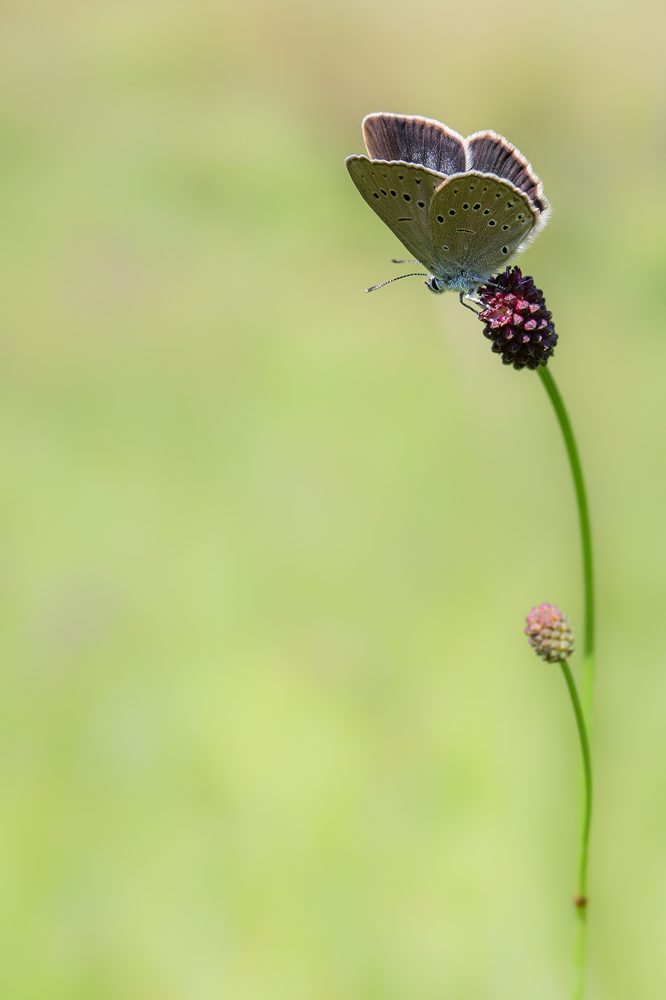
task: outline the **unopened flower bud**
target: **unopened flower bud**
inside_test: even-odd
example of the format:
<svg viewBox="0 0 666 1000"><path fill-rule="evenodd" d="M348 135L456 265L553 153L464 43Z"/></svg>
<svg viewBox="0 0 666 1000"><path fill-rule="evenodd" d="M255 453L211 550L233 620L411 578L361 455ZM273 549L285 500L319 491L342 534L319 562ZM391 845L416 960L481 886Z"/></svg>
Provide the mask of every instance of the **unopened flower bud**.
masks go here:
<svg viewBox="0 0 666 1000"><path fill-rule="evenodd" d="M543 603L531 610L526 619L525 633L530 644L538 655L545 661L555 663L568 658L574 651L574 635L567 618L558 607L547 603Z"/></svg>

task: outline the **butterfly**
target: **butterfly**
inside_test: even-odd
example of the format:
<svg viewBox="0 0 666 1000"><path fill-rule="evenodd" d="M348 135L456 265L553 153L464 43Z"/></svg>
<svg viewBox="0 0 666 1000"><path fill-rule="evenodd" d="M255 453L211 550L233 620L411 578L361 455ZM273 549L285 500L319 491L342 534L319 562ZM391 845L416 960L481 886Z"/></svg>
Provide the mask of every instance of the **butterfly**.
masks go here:
<svg viewBox="0 0 666 1000"><path fill-rule="evenodd" d="M368 156L356 155L346 157L347 168L360 194L428 273L427 287L436 294L449 290L459 292L461 302L503 268L513 255L522 251L545 226L551 211L540 180L527 159L503 136L490 130L478 132L465 138L438 121L421 117L378 113L368 115L361 123Z"/></svg>

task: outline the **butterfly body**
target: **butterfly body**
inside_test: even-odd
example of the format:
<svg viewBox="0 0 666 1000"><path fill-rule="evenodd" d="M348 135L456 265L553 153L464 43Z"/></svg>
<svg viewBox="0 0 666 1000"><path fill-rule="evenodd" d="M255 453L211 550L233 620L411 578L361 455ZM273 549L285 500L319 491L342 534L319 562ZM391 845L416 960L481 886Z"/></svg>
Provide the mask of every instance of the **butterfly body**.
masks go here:
<svg viewBox="0 0 666 1000"><path fill-rule="evenodd" d="M479 132L465 139L446 126L429 119L375 113L363 120L363 131L369 156L349 156L346 162L350 174L362 196L410 252L429 271L427 285L435 293L451 290L466 294L473 292L527 245L544 226L551 212L539 179L528 162L506 139L494 132Z"/></svg>

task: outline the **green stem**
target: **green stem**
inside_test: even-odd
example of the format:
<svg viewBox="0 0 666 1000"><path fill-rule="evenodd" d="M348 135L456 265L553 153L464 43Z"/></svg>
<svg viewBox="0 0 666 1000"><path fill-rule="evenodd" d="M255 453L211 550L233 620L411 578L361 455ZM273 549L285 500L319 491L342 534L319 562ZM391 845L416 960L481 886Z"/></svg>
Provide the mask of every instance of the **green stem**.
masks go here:
<svg viewBox="0 0 666 1000"><path fill-rule="evenodd" d="M571 424L563 401L552 375L546 366L540 366L538 373L554 408L563 437L570 465L578 508L581 540L585 610L582 682L583 696L582 705L568 665L561 661L576 716L583 755L583 776L582 817L580 842L578 888L575 900L578 919L578 929L574 962L574 985L573 1000L582 1000L584 992L587 916L587 877L592 797L591 766L588 733L590 723L594 672L595 629L594 584L590 518L581 464Z"/></svg>
<svg viewBox="0 0 666 1000"><path fill-rule="evenodd" d="M580 739L583 761L584 785L584 801L579 862L578 885L575 900L578 918L578 930L574 963L575 982L573 996L574 1000L582 1000L584 989L587 901L587 873L592 806L592 774L589 742L583 710L573 676L566 660L559 660L566 681L574 710Z"/></svg>
<svg viewBox="0 0 666 1000"><path fill-rule="evenodd" d="M540 366L538 373L553 405L563 436L571 469L578 508L582 553L585 609L582 686L583 695L582 700L586 719L589 726L594 675L595 628L594 595L594 583L590 518L581 464L571 424L563 401L552 375L547 367Z"/></svg>

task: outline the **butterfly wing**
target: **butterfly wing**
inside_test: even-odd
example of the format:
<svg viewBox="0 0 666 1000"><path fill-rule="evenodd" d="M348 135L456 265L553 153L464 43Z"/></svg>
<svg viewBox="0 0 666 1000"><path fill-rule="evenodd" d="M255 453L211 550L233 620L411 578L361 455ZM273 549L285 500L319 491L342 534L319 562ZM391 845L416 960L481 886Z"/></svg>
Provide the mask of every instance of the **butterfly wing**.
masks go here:
<svg viewBox="0 0 666 1000"><path fill-rule="evenodd" d="M543 192L542 182L525 156L501 135L489 130L472 134L466 141L470 155L469 168L485 173L493 173L502 178L510 181L518 188L527 194L539 213L540 229L544 225L550 212L550 206Z"/></svg>
<svg viewBox="0 0 666 1000"><path fill-rule="evenodd" d="M371 160L363 156L350 156L345 160L348 170L361 195L408 250L432 274L437 265L437 256L431 241L431 227L429 221L429 208L436 190L444 179L443 175L418 165L399 161Z"/></svg>
<svg viewBox="0 0 666 1000"><path fill-rule="evenodd" d="M437 121L417 116L404 116L382 113L367 115L363 122L363 133L366 146L370 158L415 163L444 174L449 175L467 170L466 142L458 133Z"/></svg>
<svg viewBox="0 0 666 1000"><path fill-rule="evenodd" d="M439 185L432 199L429 210L430 240L436 249L435 274L445 277L452 275L472 288L482 283L502 268L529 235L538 219L538 211L526 193L520 190L512 183L496 176L475 171L468 172L448 178Z"/></svg>

